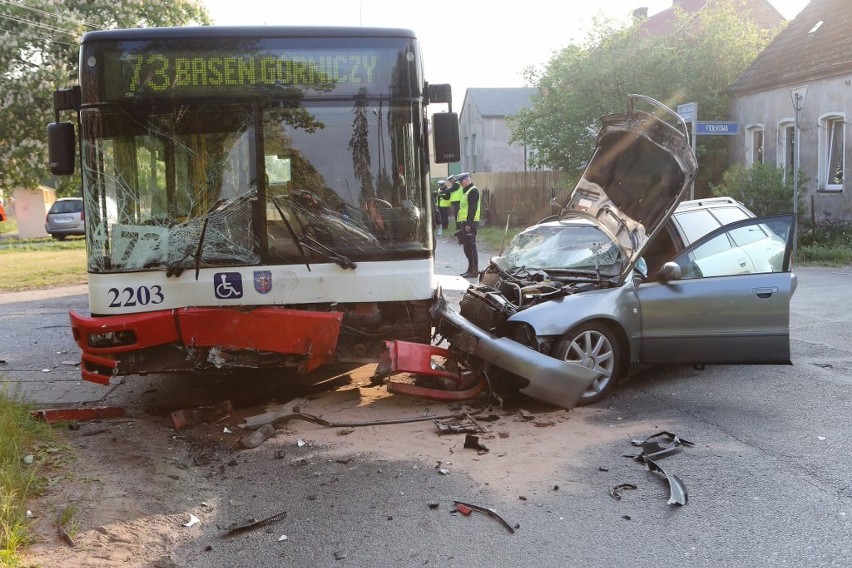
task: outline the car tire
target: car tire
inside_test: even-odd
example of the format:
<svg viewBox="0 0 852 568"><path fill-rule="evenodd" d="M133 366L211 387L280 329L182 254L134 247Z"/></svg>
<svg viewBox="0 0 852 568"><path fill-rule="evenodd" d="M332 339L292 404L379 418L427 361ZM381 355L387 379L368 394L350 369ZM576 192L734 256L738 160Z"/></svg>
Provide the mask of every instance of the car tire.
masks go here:
<svg viewBox="0 0 852 568"><path fill-rule="evenodd" d="M603 373L581 396L578 402L580 406L596 403L604 398L616 388L621 372L621 354L622 348L615 334L610 327L603 323L595 322L589 322L576 327L566 333L556 343L551 352L552 356L561 360L579 364L585 367L597 369Z"/></svg>

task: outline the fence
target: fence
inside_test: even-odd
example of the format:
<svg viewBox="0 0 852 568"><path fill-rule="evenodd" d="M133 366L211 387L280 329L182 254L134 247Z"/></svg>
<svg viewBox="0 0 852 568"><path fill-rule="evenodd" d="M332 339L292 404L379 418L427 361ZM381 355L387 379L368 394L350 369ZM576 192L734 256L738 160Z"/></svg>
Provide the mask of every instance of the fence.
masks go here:
<svg viewBox="0 0 852 568"><path fill-rule="evenodd" d="M480 189L483 201L483 223L488 226L505 226L508 217L511 226L528 226L558 211L549 204L553 198L566 198L566 190L562 189L564 174L560 172L547 171L545 172L481 172L474 174L473 178L476 186Z"/></svg>
<svg viewBox="0 0 852 568"><path fill-rule="evenodd" d="M572 188L564 188L568 178L561 172L546 171L542 172L479 172L474 174L474 180L482 195L483 203L483 223L487 226L504 227L508 219L511 226L524 227L535 223L548 216L558 212L558 208L550 204L554 197L559 203L563 202ZM823 192L809 195L801 204L799 214L800 230L816 231L815 237L819 240L818 233L826 231L849 230L852 225L852 202L844 192L830 193ZM791 200L783 202L760 200L755 200L745 205L760 216L793 211Z"/></svg>

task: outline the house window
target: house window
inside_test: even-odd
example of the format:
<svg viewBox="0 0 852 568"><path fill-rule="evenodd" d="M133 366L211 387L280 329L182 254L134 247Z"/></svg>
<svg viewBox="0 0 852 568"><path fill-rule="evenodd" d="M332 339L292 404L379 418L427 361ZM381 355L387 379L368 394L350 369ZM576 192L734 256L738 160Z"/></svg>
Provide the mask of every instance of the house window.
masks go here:
<svg viewBox="0 0 852 568"><path fill-rule="evenodd" d="M779 138L778 145L778 153L777 162L780 167L783 167L787 176L792 176L795 162L795 125L791 122L781 122L778 127Z"/></svg>
<svg viewBox="0 0 852 568"><path fill-rule="evenodd" d="M838 191L843 190L845 163L845 124L843 116L829 116L822 119L821 124L821 142L820 179L824 180L823 189Z"/></svg>
<svg viewBox="0 0 852 568"><path fill-rule="evenodd" d="M756 125L747 128L746 149L746 165L749 166L755 164L763 163L763 151L764 147L763 140L763 125Z"/></svg>

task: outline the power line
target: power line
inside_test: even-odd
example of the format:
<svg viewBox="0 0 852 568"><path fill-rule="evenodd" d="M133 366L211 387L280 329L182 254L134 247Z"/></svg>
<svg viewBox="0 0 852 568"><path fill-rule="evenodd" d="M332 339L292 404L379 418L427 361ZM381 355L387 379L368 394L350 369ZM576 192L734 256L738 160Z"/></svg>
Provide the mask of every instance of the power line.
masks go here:
<svg viewBox="0 0 852 568"><path fill-rule="evenodd" d="M100 26L82 20L78 20L65 14L54 12L50 12L37 8L17 3L10 0L0 0L0 3L31 11L40 14L49 18L55 18L61 21L63 20L92 29L98 29Z"/></svg>

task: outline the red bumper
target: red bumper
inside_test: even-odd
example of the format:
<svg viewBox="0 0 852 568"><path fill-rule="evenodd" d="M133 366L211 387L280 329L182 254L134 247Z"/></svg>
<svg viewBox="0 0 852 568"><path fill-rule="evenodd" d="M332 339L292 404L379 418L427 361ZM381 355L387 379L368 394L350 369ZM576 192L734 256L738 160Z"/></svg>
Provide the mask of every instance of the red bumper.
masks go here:
<svg viewBox="0 0 852 568"><path fill-rule="evenodd" d="M262 307L248 310L221 308L185 308L144 313L99 317L86 317L73 311L69 312L74 339L82 351L81 376L86 380L101 384L108 384L123 354L171 344L194 348L218 348L224 351L256 351L303 356L302 370L309 371L333 361L343 313L337 312L314 312L271 307Z"/></svg>

